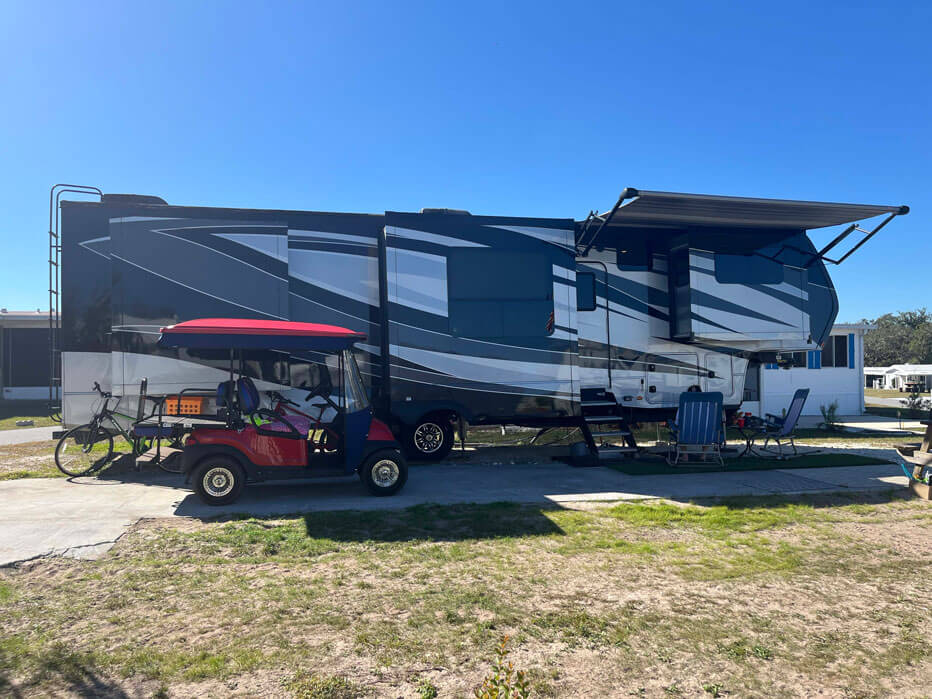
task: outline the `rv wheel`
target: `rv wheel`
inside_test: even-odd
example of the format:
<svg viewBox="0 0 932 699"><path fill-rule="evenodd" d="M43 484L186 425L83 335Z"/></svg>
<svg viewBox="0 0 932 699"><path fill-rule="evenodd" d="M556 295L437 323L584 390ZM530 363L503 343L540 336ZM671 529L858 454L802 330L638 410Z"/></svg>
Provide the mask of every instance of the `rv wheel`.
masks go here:
<svg viewBox="0 0 932 699"><path fill-rule="evenodd" d="M245 484L245 474L239 464L231 458L221 455L205 457L195 469L192 478L195 490L206 504L217 506L231 503L237 499L241 493Z"/></svg>
<svg viewBox="0 0 932 699"><path fill-rule="evenodd" d="M412 427L406 430L405 439L406 454L413 460L442 460L450 453L454 444L454 430L448 419L442 418L429 417L422 420Z"/></svg>

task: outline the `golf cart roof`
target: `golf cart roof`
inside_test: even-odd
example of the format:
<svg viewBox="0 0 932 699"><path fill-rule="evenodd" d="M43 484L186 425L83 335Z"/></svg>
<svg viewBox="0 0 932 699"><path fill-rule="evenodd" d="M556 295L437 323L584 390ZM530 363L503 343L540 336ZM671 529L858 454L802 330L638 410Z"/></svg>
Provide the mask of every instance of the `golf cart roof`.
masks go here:
<svg viewBox="0 0 932 699"><path fill-rule="evenodd" d="M227 318L206 318L191 320L161 328L159 346L210 349L267 349L333 351L349 348L357 341L365 339L365 334L341 327L321 324L275 320L262 320Z"/></svg>

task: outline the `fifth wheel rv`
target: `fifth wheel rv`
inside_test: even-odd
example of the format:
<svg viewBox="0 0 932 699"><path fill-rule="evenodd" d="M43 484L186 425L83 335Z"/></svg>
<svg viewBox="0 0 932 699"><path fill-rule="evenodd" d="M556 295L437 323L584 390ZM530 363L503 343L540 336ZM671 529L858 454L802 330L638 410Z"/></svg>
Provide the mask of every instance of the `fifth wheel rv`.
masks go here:
<svg viewBox="0 0 932 699"><path fill-rule="evenodd" d="M578 425L591 451L597 451L595 436L623 435L634 448L624 423L670 418L683 390L721 391L727 411L740 407L749 364L779 361L780 353L816 348L828 337L837 312L837 299L825 262L838 264L907 207L824 203L624 190L612 209L580 220L473 215L455 210L425 209L418 213L354 214L169 205L157 196L104 194L96 189L67 185L53 187L50 203L50 323L61 321L60 346L53 347L52 366L61 365L62 416L67 425L88 419L95 380L131 404L144 376L151 394L167 395L188 386L214 387L223 376L224 356L156 345L160 328L195 318L232 317L328 323L364 332L360 365L380 418L390 424L411 456L441 458L453 447L455 424ZM259 387L302 399L325 373L314 370L321 357L301 353L290 356L255 355L246 365ZM816 250L806 230L851 224L823 249ZM841 257L828 256L854 231L863 237ZM93 194L96 201L63 200L75 191ZM871 231L856 222L885 216Z"/></svg>

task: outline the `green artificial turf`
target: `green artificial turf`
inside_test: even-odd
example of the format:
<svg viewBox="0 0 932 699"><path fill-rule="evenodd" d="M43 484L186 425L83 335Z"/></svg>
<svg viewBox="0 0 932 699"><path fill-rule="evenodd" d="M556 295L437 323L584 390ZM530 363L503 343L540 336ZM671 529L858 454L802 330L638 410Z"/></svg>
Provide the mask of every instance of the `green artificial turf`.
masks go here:
<svg viewBox="0 0 932 699"><path fill-rule="evenodd" d="M604 465L629 475L649 475L683 473L697 473L731 471L750 471L765 470L874 465L891 463L884 459L855 455L830 453L803 455L793 459L779 460L772 458L745 457L739 458L726 458L724 469L719 463L692 461L675 465L669 465L660 457L654 455L624 461L605 463Z"/></svg>

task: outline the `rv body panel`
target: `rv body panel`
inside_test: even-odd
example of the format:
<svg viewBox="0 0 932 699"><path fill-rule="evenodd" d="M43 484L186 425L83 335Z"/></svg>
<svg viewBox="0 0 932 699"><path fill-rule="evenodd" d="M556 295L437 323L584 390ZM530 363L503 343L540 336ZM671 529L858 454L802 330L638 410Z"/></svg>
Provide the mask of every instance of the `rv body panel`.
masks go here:
<svg viewBox="0 0 932 699"><path fill-rule="evenodd" d="M156 343L161 326L199 317L255 317L329 323L364 332L368 339L359 345L359 365L382 417L408 426L430 413L457 414L472 422L541 424L578 417L581 388L610 389L620 404L639 420L665 416L675 409L679 393L692 387L723 392L728 407L740 405L748 361L758 353L815 347L830 330L838 303L822 261L812 262L812 244L804 234L789 238L794 246L778 252L773 234L760 250L779 256L784 279L765 284L724 282L715 266L721 250L670 244L684 238L669 232L661 245L640 252L623 237L578 259L573 220L475 216L436 212L375 215L174 206L118 200L101 203L67 202L62 205L63 284L63 408L67 425L86 421L92 413L94 380L128 398L123 410L133 406L140 379L148 376L151 395L168 395L184 387L214 388L225 374L229 358L205 352L159 348ZM300 400L301 374L285 358L266 355L249 358L246 371L266 390L277 388ZM746 242L735 254L754 255L758 250ZM321 361L307 353L290 359Z"/></svg>
<svg viewBox="0 0 932 699"><path fill-rule="evenodd" d="M390 411L410 424L428 412L451 410L474 422L499 422L513 418L573 416L578 392L575 382L576 365L574 221L565 220L487 217L445 213L414 214L387 212L385 231L386 321L390 361Z"/></svg>

